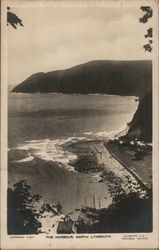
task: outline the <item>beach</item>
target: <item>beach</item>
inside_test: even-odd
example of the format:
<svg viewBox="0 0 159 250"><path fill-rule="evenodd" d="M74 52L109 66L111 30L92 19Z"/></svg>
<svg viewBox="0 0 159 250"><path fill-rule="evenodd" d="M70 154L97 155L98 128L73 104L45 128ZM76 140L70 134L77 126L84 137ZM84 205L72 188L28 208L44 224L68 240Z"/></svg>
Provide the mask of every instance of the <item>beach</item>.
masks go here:
<svg viewBox="0 0 159 250"><path fill-rule="evenodd" d="M141 181L128 169L129 165L121 160L120 155L120 150L122 150L122 146L116 149L117 155L113 150L113 143L110 148L110 141L118 137L126 134L128 130L127 124L132 118L137 106L134 97L129 97L102 95L90 95L38 94L34 95L28 94L14 94L9 95L9 127L8 156L8 187L13 188L15 184L25 180L27 184L31 187L31 193L41 195L39 203L40 207L45 203L57 205L59 201L62 205L62 217L69 215L73 221L77 221L79 216L84 216L86 222L88 216L81 211L82 207L86 206L91 208L95 207L97 210L106 209L111 205L116 193L127 194L134 192L141 197L145 197L145 183L140 174ZM51 221L55 221L61 219L60 215L55 217L48 213L46 220L42 218L43 229L47 228L47 233L56 231L56 227L49 229ZM127 154L126 159L131 158ZM128 107L125 103L129 103Z"/></svg>
<svg viewBox="0 0 159 250"><path fill-rule="evenodd" d="M115 145L114 145L108 141L94 140L91 141L83 141L71 144L72 143L67 143L63 146L68 149L67 150L77 154L77 158L71 163L77 171L87 173L98 173L98 177L99 177L98 181L103 181L109 179L110 172L114 175L114 179L118 179L126 192L140 190L140 192L144 194L144 192L148 187L149 189L152 179L150 175L147 183L145 180L146 176L140 173L141 166L139 170L139 164L138 162L131 166L126 161L131 161L130 155L126 156L126 152L124 155L126 159L123 164L123 154L121 154L122 149L124 151L122 146L115 147L116 151L114 149ZM148 156L149 161L147 159L139 162L148 170L148 175L151 171L151 166L149 163L151 155ZM113 183L113 178L110 182ZM132 164L134 163L132 160Z"/></svg>

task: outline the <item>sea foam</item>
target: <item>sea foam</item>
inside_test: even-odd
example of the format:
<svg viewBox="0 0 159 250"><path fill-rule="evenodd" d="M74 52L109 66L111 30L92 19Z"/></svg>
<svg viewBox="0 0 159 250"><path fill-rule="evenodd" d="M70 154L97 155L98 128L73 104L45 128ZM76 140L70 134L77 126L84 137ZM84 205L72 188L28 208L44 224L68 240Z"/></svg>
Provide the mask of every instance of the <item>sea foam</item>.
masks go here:
<svg viewBox="0 0 159 250"><path fill-rule="evenodd" d="M16 149L21 150L26 150L28 154L28 157L14 161L18 163L27 162L31 162L35 158L39 158L46 161L51 161L59 163L59 166L64 166L70 171L74 171L74 168L70 165L70 161L73 161L77 159L77 155L73 153L63 149L62 145L68 142L74 143L78 141L88 141L94 139L112 139L114 138L125 129L126 129L125 126L116 131L104 132L99 132L95 133L91 132L86 132L82 134L85 136L77 136L75 135L66 139L49 139L49 138L41 140L28 140L16 147Z"/></svg>
<svg viewBox="0 0 159 250"><path fill-rule="evenodd" d="M63 150L62 145L69 141L75 141L76 138L72 137L71 137L67 139L60 139L54 140L50 139L40 140L35 140L25 141L24 144L19 145L16 149L21 150L27 150L28 152L29 157L19 160L16 161L17 163L31 161L35 158L39 158L46 161L51 161L59 163L63 166L64 165L69 171L73 171L74 169L73 167L69 165L70 160L74 160L78 157L76 155L72 153L65 150ZM78 137L78 140L83 139L83 137Z"/></svg>

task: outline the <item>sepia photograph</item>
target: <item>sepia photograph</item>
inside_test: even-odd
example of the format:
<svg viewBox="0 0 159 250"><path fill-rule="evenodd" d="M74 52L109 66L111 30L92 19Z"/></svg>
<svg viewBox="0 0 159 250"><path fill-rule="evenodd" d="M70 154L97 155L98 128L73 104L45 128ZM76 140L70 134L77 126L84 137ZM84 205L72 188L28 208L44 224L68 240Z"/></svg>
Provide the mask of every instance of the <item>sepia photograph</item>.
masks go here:
<svg viewBox="0 0 159 250"><path fill-rule="evenodd" d="M154 179L158 176L157 163L154 159L155 136L153 116L155 112L153 104L157 93L153 81L155 47L154 28L155 18L154 11L155 1L135 1L136 5L131 1L127 4L123 1L67 1L31 1L3 1L5 16L4 22L7 39L7 70L6 98L7 106L7 127L6 138L7 142L6 157L7 172L6 195L6 233L8 237L27 235L47 238L52 237L77 238L86 238L95 235L98 239L108 235L124 234L135 235L151 234L155 231L154 224Z"/></svg>

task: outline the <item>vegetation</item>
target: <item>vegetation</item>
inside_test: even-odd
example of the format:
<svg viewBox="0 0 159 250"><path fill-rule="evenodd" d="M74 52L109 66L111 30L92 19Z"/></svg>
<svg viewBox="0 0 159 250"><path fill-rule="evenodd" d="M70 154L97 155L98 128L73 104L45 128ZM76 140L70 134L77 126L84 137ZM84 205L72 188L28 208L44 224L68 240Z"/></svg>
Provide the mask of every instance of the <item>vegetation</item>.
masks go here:
<svg viewBox="0 0 159 250"><path fill-rule="evenodd" d="M72 165L74 166L75 170L77 170L79 172L89 173L102 171L104 167L103 167L102 163L100 166L95 155L91 154L92 155L88 154L84 154L86 155L80 155L77 160L76 159Z"/></svg>
<svg viewBox="0 0 159 250"><path fill-rule="evenodd" d="M112 204L106 209L99 214L98 218L98 222L93 223L86 223L81 218L76 225L77 229L77 233L124 233L129 232L133 233L138 232L152 232L152 196L151 189L143 199L136 192L132 192L128 194L123 193L121 194L118 193L114 196Z"/></svg>
<svg viewBox="0 0 159 250"><path fill-rule="evenodd" d="M139 21L142 23L147 23L150 17L151 19L153 15L153 11L151 7L149 6L141 6L141 8L140 8L144 13L143 17L138 19L140 20ZM143 47L145 50L146 51L151 52L152 50L152 45L153 41L152 40L153 32L152 28L149 28L147 31L147 35L146 33L144 37L147 39L149 39L147 44L143 45Z"/></svg>
<svg viewBox="0 0 159 250"><path fill-rule="evenodd" d="M41 224L38 220L38 216L39 216L38 212L36 209L36 205L39 201L40 200L40 196L36 194L36 195L31 193L31 189L29 185L23 180L22 180L17 183L16 183L12 189L10 187L8 190L8 234L36 234L38 233L41 226Z"/></svg>
<svg viewBox="0 0 159 250"><path fill-rule="evenodd" d="M7 7L7 27L9 24L15 29L17 29L18 23L20 26L24 26L21 19L15 14L10 11L10 7Z"/></svg>
<svg viewBox="0 0 159 250"><path fill-rule="evenodd" d="M148 92L147 92L140 102L137 110L130 124L130 127L128 132L128 136L131 137L135 137L146 142L152 142L152 91Z"/></svg>

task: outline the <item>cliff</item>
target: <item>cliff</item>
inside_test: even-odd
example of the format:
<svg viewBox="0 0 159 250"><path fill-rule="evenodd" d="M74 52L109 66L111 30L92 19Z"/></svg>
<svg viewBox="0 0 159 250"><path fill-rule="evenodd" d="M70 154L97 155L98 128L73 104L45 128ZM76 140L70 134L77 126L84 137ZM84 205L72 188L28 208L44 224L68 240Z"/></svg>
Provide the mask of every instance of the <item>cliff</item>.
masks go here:
<svg viewBox="0 0 159 250"><path fill-rule="evenodd" d="M146 93L144 97L141 99L137 110L130 124L130 127L127 136L130 137L135 137L141 140L149 142L152 142L152 91Z"/></svg>
<svg viewBox="0 0 159 250"><path fill-rule="evenodd" d="M115 61L99 60L97 61L91 61L68 69L49 72L47 73L40 72L32 75L21 83L16 86L12 91L15 92L30 93L34 93L38 92L45 93L55 92L60 93L79 93L83 94L92 93L102 93L118 95L122 95L143 96L146 90L151 90L152 68L152 61Z"/></svg>

